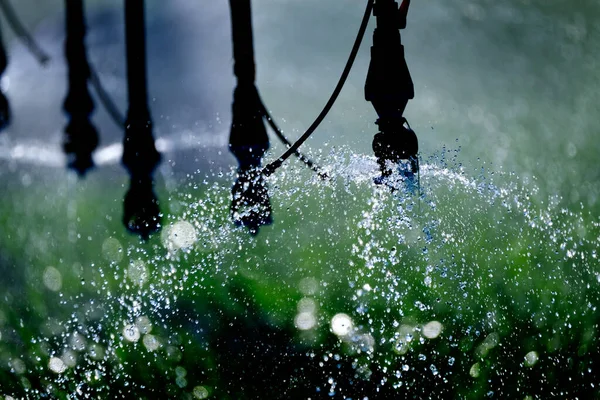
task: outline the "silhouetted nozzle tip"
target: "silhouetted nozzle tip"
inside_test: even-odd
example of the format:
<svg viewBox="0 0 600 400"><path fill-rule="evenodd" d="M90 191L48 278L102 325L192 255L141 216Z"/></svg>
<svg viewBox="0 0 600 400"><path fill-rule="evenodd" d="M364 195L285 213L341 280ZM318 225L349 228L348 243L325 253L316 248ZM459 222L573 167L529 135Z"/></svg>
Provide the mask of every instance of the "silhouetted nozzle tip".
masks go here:
<svg viewBox="0 0 600 400"><path fill-rule="evenodd" d="M84 176L88 171L94 167L92 156L93 151L97 148L99 140L97 130L87 118L80 119L72 119L65 129L65 139L63 147L68 159L68 167L76 171L80 176Z"/></svg>
<svg viewBox="0 0 600 400"><path fill-rule="evenodd" d="M274 173L277 167L273 165L275 164L273 163L271 163L264 167L261 172L264 177L268 177Z"/></svg>
<svg viewBox="0 0 600 400"><path fill-rule="evenodd" d="M92 155L86 155L68 154L67 157L68 161L67 162L67 167L73 170L77 173L80 178L83 178L89 171L93 169L95 165L91 156Z"/></svg>
<svg viewBox="0 0 600 400"><path fill-rule="evenodd" d="M4 94L4 93L0 92L0 130L4 129L6 127L10 124L11 116L10 108L8 100Z"/></svg>
<svg viewBox="0 0 600 400"><path fill-rule="evenodd" d="M257 168L251 168L247 169L239 169L237 178L233 186L232 191L231 213L233 221L237 226L242 226L247 227L252 235L257 235L260 227L264 225L268 225L273 222L271 205L265 181L261 171Z"/></svg>
<svg viewBox="0 0 600 400"><path fill-rule="evenodd" d="M405 177L410 178L418 173L418 141L415 133L402 118L397 120L395 123L379 121L378 124L382 131L375 135L373 142L373 149L382 174L381 178L376 179L376 183L382 182L386 177L390 176L392 172L389 164L394 164L398 166Z"/></svg>
<svg viewBox="0 0 600 400"><path fill-rule="evenodd" d="M321 171L317 171L317 174L319 178L325 181L329 180L331 177L325 172Z"/></svg>
<svg viewBox="0 0 600 400"><path fill-rule="evenodd" d="M123 222L125 226L130 232L140 235L143 240L147 240L151 234L158 232L161 228L161 216L158 199L153 190L153 181L149 178L145 179L132 179L130 187L124 199L124 207Z"/></svg>

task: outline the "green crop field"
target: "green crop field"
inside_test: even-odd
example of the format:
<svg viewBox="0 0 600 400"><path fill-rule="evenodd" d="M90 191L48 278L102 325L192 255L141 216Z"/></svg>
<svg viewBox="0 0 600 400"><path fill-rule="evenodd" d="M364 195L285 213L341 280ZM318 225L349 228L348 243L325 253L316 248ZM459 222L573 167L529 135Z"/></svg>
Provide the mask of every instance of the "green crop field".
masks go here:
<svg viewBox="0 0 600 400"><path fill-rule="evenodd" d="M191 176L172 191L163 188L164 231L142 244L120 226L120 200L110 197L122 191L120 182L111 182L101 190L93 183L59 183L54 194L36 188L37 172L28 174L32 184L3 198L14 210L2 218L3 236L9 238L3 258L0 356L3 366L0 377L4 394L14 396L72 398L152 398L159 395L181 398L259 398L267 386L273 398L388 398L392 397L429 398L529 398L597 396L598 283L600 270L596 264L600 221L587 210L569 210L558 200L550 204L539 199L533 185L524 186L515 175L484 172L473 178L459 165L447 165L437 156L423 167L421 197L372 185L373 160L347 153L331 165L331 179L325 183L294 166L269 182L276 222L253 237L228 221L229 176Z"/></svg>

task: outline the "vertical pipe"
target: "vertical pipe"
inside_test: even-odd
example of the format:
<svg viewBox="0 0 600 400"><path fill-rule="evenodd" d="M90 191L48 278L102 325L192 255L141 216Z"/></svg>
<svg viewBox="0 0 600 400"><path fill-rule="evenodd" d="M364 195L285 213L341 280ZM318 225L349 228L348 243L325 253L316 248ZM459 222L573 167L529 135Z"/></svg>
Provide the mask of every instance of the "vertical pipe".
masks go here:
<svg viewBox="0 0 600 400"><path fill-rule="evenodd" d="M230 0L231 19L234 63L234 73L238 80L238 84L250 84L254 85L255 79L255 67L253 41L252 16L251 5L250 0Z"/></svg>
<svg viewBox="0 0 600 400"><path fill-rule="evenodd" d="M0 89L0 130L6 127L10 122L10 109L9 105L8 100L2 91ZM8 63L7 54L4 45L1 28L0 26L0 79L5 71Z"/></svg>
<svg viewBox="0 0 600 400"><path fill-rule="evenodd" d="M90 116L94 109L94 104L88 89L88 80L90 74L85 45L86 29L83 0L65 0L65 9L66 35L64 51L68 69L68 89L63 108L70 120L65 128L65 136L64 149L69 158L69 166L77 171L80 175L84 175L93 165L91 156L98 144L98 133L90 121Z"/></svg>
<svg viewBox="0 0 600 400"><path fill-rule="evenodd" d="M231 213L235 224L249 227L251 234L257 234L260 226L272 223L271 207L265 181L259 169L262 158L269 146L269 142L263 118L264 112L255 84L255 67L253 41L251 0L230 0L231 20L234 63L234 73L237 79L232 108L232 120L229 145L230 150L237 159L239 164L237 178L232 189Z"/></svg>
<svg viewBox="0 0 600 400"><path fill-rule="evenodd" d="M237 79L237 85L234 91L234 98L232 108L232 123L230 137L230 150L238 159L241 168L258 167L262 157L269 146L269 142L264 123L261 104L255 84L255 66L253 42L251 0L230 0L234 65L234 73Z"/></svg>
<svg viewBox="0 0 600 400"><path fill-rule="evenodd" d="M145 240L152 233L159 230L161 218L157 199L153 189L153 173L160 160L160 154L156 149L152 132L152 122L148 104L146 53L146 36L144 0L125 0L126 40L126 55L129 105L127 113L122 162L129 172L130 176L130 187L124 199L124 210L123 221L128 230L141 235Z"/></svg>
<svg viewBox="0 0 600 400"><path fill-rule="evenodd" d="M150 123L150 116L147 99L147 77L146 54L146 40L145 13L144 0L125 0L126 38L126 52L129 104L129 119L145 119Z"/></svg>

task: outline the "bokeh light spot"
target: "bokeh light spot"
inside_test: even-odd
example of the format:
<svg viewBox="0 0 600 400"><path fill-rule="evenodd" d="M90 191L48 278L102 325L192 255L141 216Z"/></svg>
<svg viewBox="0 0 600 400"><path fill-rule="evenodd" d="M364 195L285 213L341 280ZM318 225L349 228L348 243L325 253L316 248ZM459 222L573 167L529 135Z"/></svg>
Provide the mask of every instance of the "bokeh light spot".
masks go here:
<svg viewBox="0 0 600 400"><path fill-rule="evenodd" d="M195 386L193 390L193 396L197 399L205 399L209 397L209 393L207 389L203 386Z"/></svg>
<svg viewBox="0 0 600 400"><path fill-rule="evenodd" d="M116 239L112 237L108 237L110 238L105 239L102 245L102 252L104 256L108 261L113 262L120 262L123 258L124 254L123 253L123 249L121 243Z"/></svg>
<svg viewBox="0 0 600 400"><path fill-rule="evenodd" d="M176 222L165 231L163 235L163 245L168 249L172 251L174 250L190 248L197 242L198 238L195 227L191 223L181 220Z"/></svg>
<svg viewBox="0 0 600 400"><path fill-rule="evenodd" d="M153 351L157 350L160 346L160 342L159 341L155 336L150 334L146 334L143 338L143 344L148 351Z"/></svg>
<svg viewBox="0 0 600 400"><path fill-rule="evenodd" d="M62 288L62 276L60 272L55 268L49 265L44 271L43 276L43 280L44 284L49 290L57 292Z"/></svg>
<svg viewBox="0 0 600 400"><path fill-rule="evenodd" d="M299 300L297 307L298 312L300 313L304 312L309 313L315 313L317 308L317 305L315 301L311 298L306 297Z"/></svg>
<svg viewBox="0 0 600 400"><path fill-rule="evenodd" d="M295 326L300 330L309 330L315 327L316 323L316 319L314 315L312 313L308 312L300 312L300 313L296 315L294 322Z"/></svg>
<svg viewBox="0 0 600 400"><path fill-rule="evenodd" d="M123 331L123 335L124 339L130 342L137 342L140 338L140 332L136 325L133 324L129 324L124 327Z"/></svg>
<svg viewBox="0 0 600 400"><path fill-rule="evenodd" d="M438 337L443 329L443 327L441 323L437 321L431 321L423 326L422 332L423 336L429 339L433 339Z"/></svg>
<svg viewBox="0 0 600 400"><path fill-rule="evenodd" d="M474 378L478 378L480 374L480 364L478 363L476 363L472 365L469 372L470 376Z"/></svg>
<svg viewBox="0 0 600 400"><path fill-rule="evenodd" d="M127 270L127 275L130 280L136 285L141 286L148 280L148 272L147 268L145 264L142 260L134 260L129 266Z"/></svg>
<svg viewBox="0 0 600 400"><path fill-rule="evenodd" d="M63 361L63 360L57 357L52 357L49 362L48 366L50 370L58 374L60 374L66 371L67 367Z"/></svg>
<svg viewBox="0 0 600 400"><path fill-rule="evenodd" d="M525 365L529 367L533 367L537 362L539 358L538 354L534 351L529 351L525 356Z"/></svg>
<svg viewBox="0 0 600 400"><path fill-rule="evenodd" d="M152 328L152 324L148 317L146 316L141 316L136 319L136 324L135 324L141 334L146 334L151 332Z"/></svg>
<svg viewBox="0 0 600 400"><path fill-rule="evenodd" d="M309 296L313 295L317 292L318 288L318 282L315 278L311 277L309 277L301 279L298 286L301 293L307 296Z"/></svg>
<svg viewBox="0 0 600 400"><path fill-rule="evenodd" d="M332 318L331 323L331 329L334 334L338 336L345 336L349 334L353 328L353 324L351 318L346 314L342 313L338 313Z"/></svg>

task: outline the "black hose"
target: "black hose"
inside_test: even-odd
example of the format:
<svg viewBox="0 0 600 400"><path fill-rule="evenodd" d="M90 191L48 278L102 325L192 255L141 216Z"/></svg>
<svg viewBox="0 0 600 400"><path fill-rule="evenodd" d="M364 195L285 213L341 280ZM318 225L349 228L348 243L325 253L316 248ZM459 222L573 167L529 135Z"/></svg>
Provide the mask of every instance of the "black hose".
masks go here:
<svg viewBox="0 0 600 400"><path fill-rule="evenodd" d="M366 10L354 44L348 60L336 87L324 108L304 134L292 145L288 149L288 150L277 159L266 166L263 170L263 174L269 176L285 162L291 155L295 153L302 144L309 138L324 119L337 99L345 83L353 64L365 33L374 4L374 0L368 0Z"/></svg>
<svg viewBox="0 0 600 400"><path fill-rule="evenodd" d="M8 22L16 35L36 58L41 65L45 65L50 60L50 56L38 45L19 18L13 7L8 0L0 0L0 7L5 15Z"/></svg>
<svg viewBox="0 0 600 400"><path fill-rule="evenodd" d="M274 120L272 116L267 109L261 99L262 112L269 125L276 135L285 146L289 149L293 144L290 142ZM312 160L302 153L299 150L294 151L294 155L309 168L319 175L322 179L326 179L328 177L326 173L323 172L319 166L315 164Z"/></svg>
<svg viewBox="0 0 600 400"><path fill-rule="evenodd" d="M125 127L125 117L119 110L117 106L112 99L109 94L104 87L101 81L99 76L93 67L90 65L89 71L90 73L90 82L100 101L103 106L113 121L118 127L123 128Z"/></svg>

